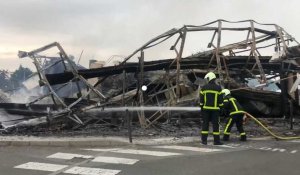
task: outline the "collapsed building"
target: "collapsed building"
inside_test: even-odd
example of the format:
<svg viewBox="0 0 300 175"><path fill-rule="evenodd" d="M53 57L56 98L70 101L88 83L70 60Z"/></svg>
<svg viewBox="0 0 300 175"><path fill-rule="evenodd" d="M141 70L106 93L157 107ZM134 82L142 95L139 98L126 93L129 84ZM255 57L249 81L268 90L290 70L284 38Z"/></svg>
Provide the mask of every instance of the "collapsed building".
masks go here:
<svg viewBox="0 0 300 175"><path fill-rule="evenodd" d="M186 25L178 29L172 29L150 40L124 59L120 64L112 66L93 66L97 68L87 69L74 63L59 43L55 42L45 46L29 52L19 51L19 57L32 59L37 71L32 77L24 83L27 93L32 94L27 101L22 103L4 102L0 103L2 116L7 116L0 121L4 129L8 130L26 126L51 125L58 123L68 123L74 128L83 127L92 123L107 121L116 125L126 122L125 114L130 107L143 107L130 113L143 128L147 128L159 121L168 122L174 118L190 118L199 119L200 114L198 110L193 111L176 109L170 110L166 107L197 107L200 87L206 82L202 79L209 70L215 72L218 77L218 83L227 88L231 89L233 96L239 99L245 110L257 116L266 117L287 117L299 113L299 103L300 44L281 27L275 24L262 24L252 20L234 22L223 20L217 20L206 24L197 26ZM200 44L206 44L208 49L187 56L183 55L189 35L196 32L211 37L206 43L203 39ZM147 51L160 46L170 41L173 43L168 48L175 56L163 59L151 58L147 61ZM58 49L60 55L51 57L42 54L54 48ZM239 40L226 44L222 44L223 38L230 32L229 37ZM239 37L235 37L236 33L240 33ZM146 89L141 88L146 85Z"/></svg>

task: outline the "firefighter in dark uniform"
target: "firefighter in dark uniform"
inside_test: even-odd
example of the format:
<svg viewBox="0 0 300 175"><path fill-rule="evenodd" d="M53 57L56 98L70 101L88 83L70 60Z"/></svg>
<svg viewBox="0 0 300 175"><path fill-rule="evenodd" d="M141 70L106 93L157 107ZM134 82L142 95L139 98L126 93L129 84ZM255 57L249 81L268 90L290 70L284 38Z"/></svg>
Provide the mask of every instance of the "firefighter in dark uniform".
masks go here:
<svg viewBox="0 0 300 175"><path fill-rule="evenodd" d="M223 108L225 116L229 116L224 132L223 140L225 141L229 141L230 136L230 132L233 125L236 124L236 126L240 134L240 140L242 141L246 141L246 134L243 128L244 113L243 109L236 99L232 97L230 91L227 89L223 89L222 92L224 96L223 101Z"/></svg>
<svg viewBox="0 0 300 175"><path fill-rule="evenodd" d="M220 108L223 104L223 99L222 90L221 86L217 85L215 81L216 79L216 75L212 72L210 72L205 75L204 79L205 79L209 82L201 88L200 93L200 101L201 113L203 118L202 129L201 134L202 144L206 145L207 144L207 140L209 129L209 122L212 122L213 126L214 145L223 145L220 141L219 119L220 113Z"/></svg>

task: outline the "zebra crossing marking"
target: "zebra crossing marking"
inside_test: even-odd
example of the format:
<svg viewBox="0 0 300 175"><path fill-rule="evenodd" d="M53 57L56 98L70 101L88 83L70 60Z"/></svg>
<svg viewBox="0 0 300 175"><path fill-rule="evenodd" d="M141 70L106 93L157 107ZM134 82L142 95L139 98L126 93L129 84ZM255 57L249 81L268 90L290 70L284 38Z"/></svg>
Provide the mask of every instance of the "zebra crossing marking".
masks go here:
<svg viewBox="0 0 300 175"><path fill-rule="evenodd" d="M100 162L104 163L121 164L126 164L130 165L134 164L140 160L136 159L132 159L124 158L115 157L99 156L93 157L95 156L87 155L75 154L67 153L63 153L60 152L53 154L49 156L46 157L49 158L60 159L69 160L75 158L83 158L90 159L92 158L91 162Z"/></svg>
<svg viewBox="0 0 300 175"><path fill-rule="evenodd" d="M270 151L276 152L274 151L279 151L279 148L274 148Z"/></svg>
<svg viewBox="0 0 300 175"><path fill-rule="evenodd" d="M32 162L28 162L28 163L23 164L13 167L15 168L22 169L37 170L44 171L48 171L53 172L58 171L64 168L68 167L68 165L53 164L47 163Z"/></svg>
<svg viewBox="0 0 300 175"><path fill-rule="evenodd" d="M155 148L171 149L180 150L188 151L203 152L214 152L223 151L222 149L208 148L193 147L185 146L169 145L171 146L167 145L162 145L164 146L155 146Z"/></svg>
<svg viewBox="0 0 300 175"><path fill-rule="evenodd" d="M285 149L279 149L280 152L285 152L287 150Z"/></svg>
<svg viewBox="0 0 300 175"><path fill-rule="evenodd" d="M121 172L121 170L105 169L99 168L95 168L83 167L75 166L63 171L63 173L71 174L84 175L115 175ZM68 167L68 165L53 164L47 163L31 162L27 162L29 163L22 164L14 167L14 168L23 169L33 170L44 171L55 172L59 171Z"/></svg>
<svg viewBox="0 0 300 175"><path fill-rule="evenodd" d="M81 149L84 150L92 151L105 152L110 152L115 151L123 148L93 148L91 149Z"/></svg>
<svg viewBox="0 0 300 175"><path fill-rule="evenodd" d="M108 150L108 152L121 153L130 154L143 155L156 156L160 157L169 156L174 156L183 155L180 153L169 152L155 151L143 150L127 149L110 149L112 150ZM84 150L95 151L105 151L108 149L104 150L106 149L86 149Z"/></svg>
<svg viewBox="0 0 300 175"><path fill-rule="evenodd" d="M115 164L123 164L132 165L139 161L138 159L130 159L126 158L110 157L102 156L98 156L96 157L91 161L94 162L110 163Z"/></svg>
<svg viewBox="0 0 300 175"><path fill-rule="evenodd" d="M298 150L288 151L287 149L281 148L274 148L266 147L262 147L258 149L266 151L278 152L282 152L281 153L285 152L293 154L297 152L298 152Z"/></svg>
<svg viewBox="0 0 300 175"><path fill-rule="evenodd" d="M74 167L73 167L63 172L64 173L70 174L85 175L115 175L121 172L121 170L104 169L99 168L95 168L83 167L76 166Z"/></svg>
<svg viewBox="0 0 300 175"><path fill-rule="evenodd" d="M183 155L180 153L169 152L155 151L143 150L127 149L118 149L120 150L115 150L110 152L121 153L129 154L144 155L156 156L161 157L168 156L172 156Z"/></svg>
<svg viewBox="0 0 300 175"><path fill-rule="evenodd" d="M23 169L45 171L49 171L53 173L61 173L83 175L115 175L121 172L121 170L107 169L88 167L84 167L79 164L68 165L60 164L55 164L35 162L29 162L14 167L14 168ZM68 160L75 158L86 158L85 162L97 162L115 164L121 164L132 165L138 162L138 159L133 159L117 157L109 156L99 156L91 154L91 155L58 152L53 154L46 157L47 158L59 159ZM162 151L133 149L121 148L110 148L106 149L98 148L93 149L81 149L83 150L103 152L121 153L138 155L157 156L161 157L166 156L175 156L182 155L185 153L168 152ZM235 144L230 144L226 145L222 145L219 147L224 147L224 149L215 147L213 148L192 146L172 145L162 145L149 147L152 148L167 149L171 149L183 151L191 151L208 153L209 152L218 152L223 151L227 148L237 148L233 146L238 146L242 147L245 145ZM257 147L253 149L258 149L266 151L277 152L288 152L294 154L299 150L289 151L285 149L281 148Z"/></svg>
<svg viewBox="0 0 300 175"><path fill-rule="evenodd" d="M214 145L212 146L218 147L231 148L238 148L236 146L226 145Z"/></svg>
<svg viewBox="0 0 300 175"><path fill-rule="evenodd" d="M300 143L300 140L293 140L291 141L288 142L299 143Z"/></svg>
<svg viewBox="0 0 300 175"><path fill-rule="evenodd" d="M258 148L262 150L268 150L266 151L271 150L272 150L272 148L266 147L260 147L262 148Z"/></svg>
<svg viewBox="0 0 300 175"><path fill-rule="evenodd" d="M287 150L279 148L275 148L270 151L276 152L274 151L284 152Z"/></svg>
<svg viewBox="0 0 300 175"><path fill-rule="evenodd" d="M226 145L234 147L237 147L241 145L242 144L229 143L230 144L226 144Z"/></svg>
<svg viewBox="0 0 300 175"><path fill-rule="evenodd" d="M298 150L294 150L289 153L295 154L294 153L298 152Z"/></svg>
<svg viewBox="0 0 300 175"><path fill-rule="evenodd" d="M53 154L49 156L47 156L47 158L51 158L62 159L68 160L72 159L76 157L77 158L83 158L87 159L89 158L93 158L93 156L89 155L74 154L70 153L63 153L60 152Z"/></svg>

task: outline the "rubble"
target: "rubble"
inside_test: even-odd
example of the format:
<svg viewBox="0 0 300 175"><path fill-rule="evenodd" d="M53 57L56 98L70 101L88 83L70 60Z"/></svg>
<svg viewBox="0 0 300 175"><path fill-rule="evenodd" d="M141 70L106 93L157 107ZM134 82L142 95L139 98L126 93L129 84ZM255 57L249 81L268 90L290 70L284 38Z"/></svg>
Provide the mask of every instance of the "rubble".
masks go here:
<svg viewBox="0 0 300 175"><path fill-rule="evenodd" d="M181 28L168 31L152 39L125 58L119 65L109 66L102 64L98 68L86 69L75 64L59 43L55 42L45 46L29 52L19 51L19 58L28 57L33 60L37 70L36 74L31 77L30 82L35 81L35 86L25 82L26 90L37 92L28 98L28 102L22 103L5 102L0 104L0 108L5 119L1 119L1 123L4 129L11 132L27 126L30 130L43 128L45 132L52 128L59 130L69 130L73 133L84 128L96 127L103 135L107 127L101 130L102 126L112 126L121 134L124 133L115 128L126 128L128 121L138 122L140 128L133 130L137 135L141 133L151 136L157 135L162 130L174 131L179 136L178 127L174 128L171 123L175 120L178 124L189 120L191 126L186 128L183 135L196 134L200 120L200 111L169 111L166 107L197 107L198 91L205 82L202 78L207 71L214 71L219 77L219 83L224 87L231 89L233 96L237 97L247 112L259 117L283 117L299 115L299 87L297 90L297 76L300 72L300 44L281 27L275 24L262 24L252 20L233 22L222 20L218 20L200 26L186 25ZM204 32L210 31L212 35L211 40L207 42L209 50L183 57L187 35L193 32ZM145 61L146 50L156 47L172 38L176 38L175 42L169 49L175 53L175 58L162 59L153 61ZM224 45L220 44L225 31L244 32L246 36L239 41ZM58 48L59 56L48 57L42 54L53 48ZM271 53L262 56L263 50L272 48L276 51ZM144 107L137 111L120 110L140 106ZM162 107L155 110L144 110L154 106ZM120 109L114 112L103 110L110 108ZM138 57L139 62L130 62L133 57ZM239 24L243 27L231 27L230 24ZM143 85L147 85L147 91L141 90ZM152 130L163 123L158 130ZM274 28L271 30L263 29L266 28Z"/></svg>

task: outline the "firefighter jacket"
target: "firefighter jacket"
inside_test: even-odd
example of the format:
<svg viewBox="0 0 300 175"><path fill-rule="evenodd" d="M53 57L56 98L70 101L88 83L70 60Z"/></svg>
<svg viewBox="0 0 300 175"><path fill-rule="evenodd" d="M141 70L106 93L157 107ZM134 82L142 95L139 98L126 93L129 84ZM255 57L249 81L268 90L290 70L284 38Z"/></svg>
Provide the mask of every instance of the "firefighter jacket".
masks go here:
<svg viewBox="0 0 300 175"><path fill-rule="evenodd" d="M200 91L200 105L201 109L206 110L220 110L220 107L223 106L223 96L221 92L222 88L213 81L210 81L208 84L204 85Z"/></svg>
<svg viewBox="0 0 300 175"><path fill-rule="evenodd" d="M237 114L241 114L245 112L244 111L242 107L236 99L230 95L228 95L224 97L223 106L224 110L227 111L227 115L229 113L230 116Z"/></svg>

